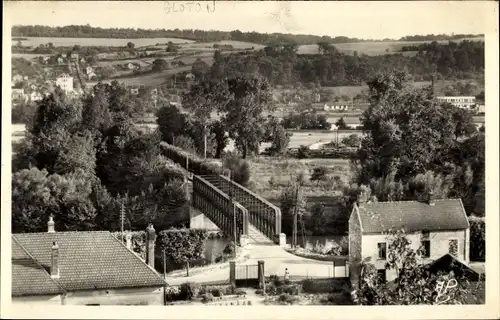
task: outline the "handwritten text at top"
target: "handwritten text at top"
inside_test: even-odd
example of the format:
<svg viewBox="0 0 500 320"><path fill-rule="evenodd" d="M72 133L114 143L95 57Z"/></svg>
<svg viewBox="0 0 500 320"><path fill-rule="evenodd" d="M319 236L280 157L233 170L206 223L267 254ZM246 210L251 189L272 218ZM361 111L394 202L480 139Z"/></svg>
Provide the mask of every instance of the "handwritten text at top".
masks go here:
<svg viewBox="0 0 500 320"><path fill-rule="evenodd" d="M171 1L173 2L166 1L164 7L165 12L168 13L199 12L204 12L211 13L215 11L215 5L216 1L191 2L177 1Z"/></svg>

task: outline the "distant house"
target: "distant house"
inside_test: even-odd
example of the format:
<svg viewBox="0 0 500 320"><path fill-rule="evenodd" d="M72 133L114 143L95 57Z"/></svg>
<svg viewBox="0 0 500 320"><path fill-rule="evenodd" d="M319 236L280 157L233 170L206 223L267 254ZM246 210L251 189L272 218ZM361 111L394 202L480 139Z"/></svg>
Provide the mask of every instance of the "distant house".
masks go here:
<svg viewBox="0 0 500 320"><path fill-rule="evenodd" d="M439 96L436 98L438 102L444 103L448 103L456 107L461 108L468 109L470 110L474 108L476 104L476 97L472 96Z"/></svg>
<svg viewBox="0 0 500 320"><path fill-rule="evenodd" d="M76 52L71 52L69 56L70 59L74 60L78 60L79 56L80 55Z"/></svg>
<svg viewBox="0 0 500 320"><path fill-rule="evenodd" d="M326 111L348 111L349 107L350 106L346 103L330 103L332 104L325 103L323 106L323 110Z"/></svg>
<svg viewBox="0 0 500 320"><path fill-rule="evenodd" d="M139 70L140 68L140 66L138 64L134 63L129 63L125 66L129 69L132 70Z"/></svg>
<svg viewBox="0 0 500 320"><path fill-rule="evenodd" d="M166 283L163 277L154 270L154 243L156 235L153 226L148 227L147 261L142 260L131 248L129 235L126 246L108 231L55 232L54 222L51 218L48 223L48 232L12 234L12 304L71 305L105 305L128 304L162 304L163 298L161 292Z"/></svg>
<svg viewBox="0 0 500 320"><path fill-rule="evenodd" d="M81 63L85 63L86 61L87 60L83 57L81 57L80 60Z"/></svg>
<svg viewBox="0 0 500 320"><path fill-rule="evenodd" d="M19 74L15 74L12 78L12 83L15 84L16 84L23 81L23 76Z"/></svg>
<svg viewBox="0 0 500 320"><path fill-rule="evenodd" d="M93 72L94 71L92 67L88 66L85 68L85 71L87 75Z"/></svg>
<svg viewBox="0 0 500 320"><path fill-rule="evenodd" d="M30 96L29 94L29 99L32 101L39 101L43 99L43 95L41 93L34 91L35 92L31 92Z"/></svg>
<svg viewBox="0 0 500 320"><path fill-rule="evenodd" d="M23 88L12 88L11 96L12 100L25 100L25 93Z"/></svg>
<svg viewBox="0 0 500 320"><path fill-rule="evenodd" d="M130 88L130 94L134 95L138 95L139 93L139 88L133 87L135 88Z"/></svg>
<svg viewBox="0 0 500 320"><path fill-rule="evenodd" d="M58 65L60 65L64 64L64 57L61 55L59 55L56 60Z"/></svg>
<svg viewBox="0 0 500 320"><path fill-rule="evenodd" d="M67 74L61 74L56 80L56 86L59 86L63 91L67 92L71 92L74 90L73 81L73 77Z"/></svg>
<svg viewBox="0 0 500 320"><path fill-rule="evenodd" d="M413 249L425 248L425 262L431 262L448 254L465 264L469 264L469 245L470 237L468 220L460 199L450 199L436 200L430 197L427 202L412 201L390 202L362 202L354 205L349 221L349 261L354 266L357 262L367 259L377 268L380 276L388 281L394 280L396 276L395 270L386 270L385 266L387 257L388 245L385 233L391 229L404 229ZM355 281L359 271L351 269L351 280Z"/></svg>
<svg viewBox="0 0 500 320"><path fill-rule="evenodd" d="M195 75L191 73L187 73L185 77L185 80L189 82L194 81L195 79Z"/></svg>
<svg viewBox="0 0 500 320"><path fill-rule="evenodd" d="M93 72L88 73L87 76L89 80L91 80L97 76L95 72L91 71Z"/></svg>

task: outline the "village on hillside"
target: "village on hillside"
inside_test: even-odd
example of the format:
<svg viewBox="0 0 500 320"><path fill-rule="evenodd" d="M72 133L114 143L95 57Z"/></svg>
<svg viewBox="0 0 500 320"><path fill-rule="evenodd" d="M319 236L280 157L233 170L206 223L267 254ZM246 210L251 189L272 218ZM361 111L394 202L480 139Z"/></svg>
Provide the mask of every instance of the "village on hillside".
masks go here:
<svg viewBox="0 0 500 320"><path fill-rule="evenodd" d="M77 305L249 306L270 305L485 305L485 214L485 40L483 34L408 35L399 39L376 40L315 35L203 30L102 28L88 25L59 26L14 25L11 40L12 197L11 220L12 305L20 306Z"/></svg>

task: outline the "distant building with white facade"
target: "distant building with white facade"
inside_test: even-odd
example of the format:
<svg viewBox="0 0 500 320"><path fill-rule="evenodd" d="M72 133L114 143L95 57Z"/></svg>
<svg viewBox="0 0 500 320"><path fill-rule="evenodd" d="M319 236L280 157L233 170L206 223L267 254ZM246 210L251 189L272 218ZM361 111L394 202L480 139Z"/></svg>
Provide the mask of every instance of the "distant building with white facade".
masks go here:
<svg viewBox="0 0 500 320"><path fill-rule="evenodd" d="M460 108L473 109L476 107L476 97L472 96L438 96L436 101L443 103L447 103L451 104L456 107Z"/></svg>
<svg viewBox="0 0 500 320"><path fill-rule="evenodd" d="M61 74L56 80L56 86L59 86L63 91L67 92L71 92L74 90L73 83L73 77L67 74Z"/></svg>

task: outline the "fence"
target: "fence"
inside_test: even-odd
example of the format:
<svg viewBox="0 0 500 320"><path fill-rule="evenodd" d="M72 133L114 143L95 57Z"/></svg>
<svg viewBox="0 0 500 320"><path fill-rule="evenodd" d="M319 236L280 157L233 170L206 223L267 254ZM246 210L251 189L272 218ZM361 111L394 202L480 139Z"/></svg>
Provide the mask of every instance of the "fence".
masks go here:
<svg viewBox="0 0 500 320"><path fill-rule="evenodd" d="M234 216L236 216L236 241L239 242L241 235L248 234L248 211L238 203L231 200L228 195L225 194L218 189L209 182L199 176L193 176L193 198L192 203L194 207L200 210L205 214L225 233L230 237L234 236L235 229Z"/></svg>
<svg viewBox="0 0 500 320"><path fill-rule="evenodd" d="M202 176L213 185L226 194L230 194L243 206L248 210L249 222L271 240L277 241L277 237L281 232L281 211L278 207L256 194L235 182L221 175Z"/></svg>

